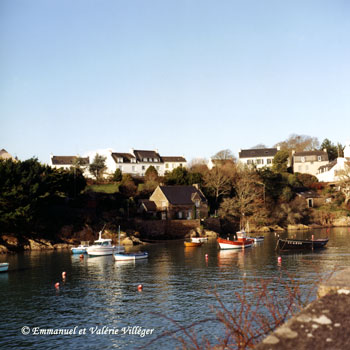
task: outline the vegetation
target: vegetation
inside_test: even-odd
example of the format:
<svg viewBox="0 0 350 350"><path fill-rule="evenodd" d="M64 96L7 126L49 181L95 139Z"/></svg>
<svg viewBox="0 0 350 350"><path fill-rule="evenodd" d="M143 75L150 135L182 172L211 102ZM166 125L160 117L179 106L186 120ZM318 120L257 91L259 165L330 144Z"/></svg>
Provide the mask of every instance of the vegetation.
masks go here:
<svg viewBox="0 0 350 350"><path fill-rule="evenodd" d="M103 178L103 175L105 171L107 168L105 163L106 159L107 158L97 153L94 158L93 162L90 164L89 168L89 172L94 176L96 180L99 180Z"/></svg>

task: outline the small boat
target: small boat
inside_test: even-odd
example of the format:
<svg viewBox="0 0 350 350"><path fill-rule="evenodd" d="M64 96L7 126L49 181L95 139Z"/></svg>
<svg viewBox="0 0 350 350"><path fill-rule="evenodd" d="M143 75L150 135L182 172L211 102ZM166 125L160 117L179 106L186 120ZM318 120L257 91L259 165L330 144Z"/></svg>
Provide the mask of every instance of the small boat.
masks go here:
<svg viewBox="0 0 350 350"><path fill-rule="evenodd" d="M219 243L220 249L238 249L247 248L253 245L254 241L255 240L246 237L246 232L244 231L239 231L235 234L237 234L237 240L232 240L228 239L218 238L217 241Z"/></svg>
<svg viewBox="0 0 350 350"><path fill-rule="evenodd" d="M191 242L200 243L202 243L208 240L208 237L191 237Z"/></svg>
<svg viewBox="0 0 350 350"><path fill-rule="evenodd" d="M87 241L82 241L80 245L77 247L72 247L71 250L73 254L84 254L88 251L86 251L89 246L89 242Z"/></svg>
<svg viewBox="0 0 350 350"><path fill-rule="evenodd" d="M184 241L184 246L187 247L199 247L204 243L202 242L194 242Z"/></svg>
<svg viewBox="0 0 350 350"><path fill-rule="evenodd" d="M90 256L101 256L112 255L117 252L124 252L125 250L124 246L119 245L117 246L112 245L112 239L103 239L102 236L102 229L99 233L99 239L94 241L94 244L86 249L87 254ZM119 236L120 238L120 234L119 232Z"/></svg>
<svg viewBox="0 0 350 350"><path fill-rule="evenodd" d="M115 253L114 255L114 259L117 261L133 261L141 259L146 259L148 258L148 254L147 252L129 253L122 252L118 253Z"/></svg>
<svg viewBox="0 0 350 350"><path fill-rule="evenodd" d="M259 237L247 237L247 239L251 239L254 240L255 244L256 242L260 242L264 241L264 238L266 237L262 236L257 236Z"/></svg>
<svg viewBox="0 0 350 350"><path fill-rule="evenodd" d="M324 248L328 242L329 238L305 240L301 239L283 239L279 238L277 242L277 244L276 248L278 248L281 250L310 250Z"/></svg>
<svg viewBox="0 0 350 350"><path fill-rule="evenodd" d="M8 270L9 264L10 263L0 263L0 272L6 272Z"/></svg>

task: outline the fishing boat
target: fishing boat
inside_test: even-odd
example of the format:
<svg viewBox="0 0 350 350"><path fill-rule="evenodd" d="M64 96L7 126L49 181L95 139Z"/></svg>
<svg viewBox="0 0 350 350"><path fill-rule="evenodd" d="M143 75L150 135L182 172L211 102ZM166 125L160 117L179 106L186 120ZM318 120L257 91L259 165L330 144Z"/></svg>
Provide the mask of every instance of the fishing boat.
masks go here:
<svg viewBox="0 0 350 350"><path fill-rule="evenodd" d="M119 245L116 246L112 245L112 239L106 239L102 238L102 229L99 233L99 239L94 241L94 244L90 246L86 249L87 254L90 256L101 256L112 255L115 253L124 252L125 250L124 246L120 246L120 229L119 232Z"/></svg>
<svg viewBox="0 0 350 350"><path fill-rule="evenodd" d="M86 251L89 246L89 242L87 241L82 241L80 245L77 247L72 247L71 250L73 254L84 254L88 252Z"/></svg>
<svg viewBox="0 0 350 350"><path fill-rule="evenodd" d="M307 240L299 239L283 239L279 238L277 242L276 249L278 248L281 250L310 250L324 248L328 242L330 238L312 239L305 239Z"/></svg>
<svg viewBox="0 0 350 350"><path fill-rule="evenodd" d="M191 242L200 243L202 243L208 240L208 237L191 237Z"/></svg>
<svg viewBox="0 0 350 350"><path fill-rule="evenodd" d="M0 272L6 272L8 270L9 264L10 263L0 263Z"/></svg>
<svg viewBox="0 0 350 350"><path fill-rule="evenodd" d="M187 247L199 247L204 243L202 242L196 242L188 241L184 241L184 246Z"/></svg>
<svg viewBox="0 0 350 350"><path fill-rule="evenodd" d="M243 230L236 232L237 236L237 240L230 240L229 238L225 239L218 237L217 241L220 247L220 249L238 249L247 248L253 245L254 241L255 240L246 237L246 232Z"/></svg>
<svg viewBox="0 0 350 350"><path fill-rule="evenodd" d="M148 254L147 252L143 252L131 253L119 252L121 253L115 253L114 255L114 259L117 261L133 261L141 259L146 259L148 258Z"/></svg>

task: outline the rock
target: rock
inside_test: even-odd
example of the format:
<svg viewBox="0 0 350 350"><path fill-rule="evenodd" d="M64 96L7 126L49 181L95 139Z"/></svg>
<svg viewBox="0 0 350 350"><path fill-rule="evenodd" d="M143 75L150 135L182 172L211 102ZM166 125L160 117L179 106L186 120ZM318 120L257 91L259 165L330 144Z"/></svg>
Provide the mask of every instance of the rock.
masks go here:
<svg viewBox="0 0 350 350"><path fill-rule="evenodd" d="M287 229L290 230L306 230L310 228L306 225L301 224L297 224L295 225L288 225Z"/></svg>
<svg viewBox="0 0 350 350"><path fill-rule="evenodd" d="M203 236L206 236L210 238L217 238L218 236L217 232L208 230L204 230L203 234L205 235Z"/></svg>
<svg viewBox="0 0 350 350"><path fill-rule="evenodd" d="M54 249L53 245L49 242L45 240L39 240L35 241L31 239L28 240L28 245L25 246L25 249L32 250L47 250Z"/></svg>
<svg viewBox="0 0 350 350"><path fill-rule="evenodd" d="M65 249L68 249L72 247L74 245L65 243L60 243L58 244L54 244L53 247L55 250Z"/></svg>
<svg viewBox="0 0 350 350"><path fill-rule="evenodd" d="M344 216L338 218L333 220L333 226L340 227L345 227L350 226L350 217Z"/></svg>
<svg viewBox="0 0 350 350"><path fill-rule="evenodd" d="M126 245L131 245L132 247L133 243L133 242L131 238L127 237L125 238L121 241L121 245L125 246Z"/></svg>
<svg viewBox="0 0 350 350"><path fill-rule="evenodd" d="M1 245L0 246L0 254L7 254L9 252L7 248L5 246Z"/></svg>

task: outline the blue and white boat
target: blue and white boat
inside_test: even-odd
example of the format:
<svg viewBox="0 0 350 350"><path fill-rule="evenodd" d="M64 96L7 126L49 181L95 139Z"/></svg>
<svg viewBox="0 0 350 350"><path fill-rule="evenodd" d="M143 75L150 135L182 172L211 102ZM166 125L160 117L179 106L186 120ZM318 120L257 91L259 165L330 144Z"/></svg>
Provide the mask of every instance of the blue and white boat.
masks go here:
<svg viewBox="0 0 350 350"><path fill-rule="evenodd" d="M6 272L8 270L9 264L10 263L0 263L0 272Z"/></svg>
<svg viewBox="0 0 350 350"><path fill-rule="evenodd" d="M83 254L87 253L87 249L89 246L89 242L87 241L82 241L80 245L77 247L75 247L71 248L72 253L75 254Z"/></svg>
<svg viewBox="0 0 350 350"><path fill-rule="evenodd" d="M119 252L121 253L115 253L114 255L114 259L117 261L133 261L141 259L146 259L148 258L148 254L147 252L143 252L131 253Z"/></svg>

